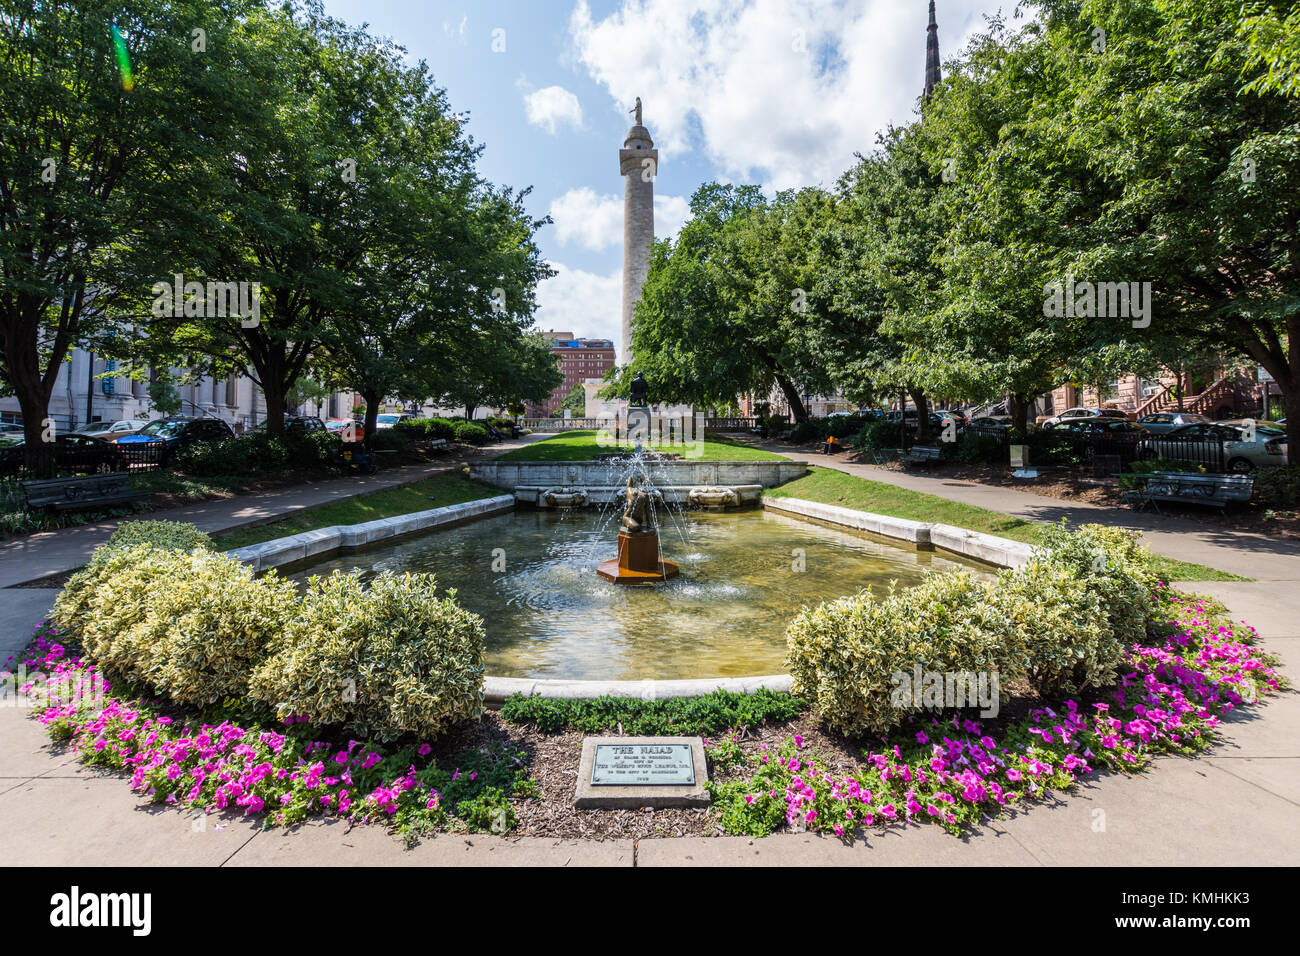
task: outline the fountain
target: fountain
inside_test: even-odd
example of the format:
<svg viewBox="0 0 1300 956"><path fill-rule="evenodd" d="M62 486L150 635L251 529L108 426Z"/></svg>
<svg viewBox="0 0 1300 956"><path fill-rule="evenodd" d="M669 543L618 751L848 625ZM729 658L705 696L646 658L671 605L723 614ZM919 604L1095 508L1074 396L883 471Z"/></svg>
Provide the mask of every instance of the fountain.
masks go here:
<svg viewBox="0 0 1300 956"><path fill-rule="evenodd" d="M601 577L622 585L634 585L660 583L676 576L679 572L678 564L661 559L658 530L655 524L650 495L634 481L633 475L628 475L626 482L626 507L620 523L618 538L617 557L601 563L596 570Z"/></svg>

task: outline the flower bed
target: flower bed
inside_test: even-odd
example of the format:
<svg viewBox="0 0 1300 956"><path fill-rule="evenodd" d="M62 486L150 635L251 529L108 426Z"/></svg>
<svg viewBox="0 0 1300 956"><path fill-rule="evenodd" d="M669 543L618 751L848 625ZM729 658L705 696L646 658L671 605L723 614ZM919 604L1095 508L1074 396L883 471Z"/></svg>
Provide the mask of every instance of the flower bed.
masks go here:
<svg viewBox="0 0 1300 956"><path fill-rule="evenodd" d="M1225 620L1221 605L1158 585L1152 596L1152 624L1145 641L1130 645L1117 684L1097 699L1066 699L1059 708L1042 706L997 732L985 729L980 720L957 714L909 718L901 729L868 745L856 770L833 770L796 735L773 747L744 748L738 734L709 745L710 762L725 769L739 768L730 781L710 783L714 804L726 832L758 836L786 827L844 834L856 827L933 820L955 833L1014 804L1073 787L1081 777L1097 771L1135 772L1146 767L1155 755L1195 753L1208 747L1223 715L1283 686L1275 658L1255 647L1255 629Z"/></svg>

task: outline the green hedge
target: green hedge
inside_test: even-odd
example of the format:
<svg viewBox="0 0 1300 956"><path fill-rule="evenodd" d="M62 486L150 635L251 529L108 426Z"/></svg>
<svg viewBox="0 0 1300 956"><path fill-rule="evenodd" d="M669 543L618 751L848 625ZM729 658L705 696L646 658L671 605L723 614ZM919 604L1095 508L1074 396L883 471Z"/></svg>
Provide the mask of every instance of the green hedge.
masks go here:
<svg viewBox="0 0 1300 956"><path fill-rule="evenodd" d="M443 418L417 418L403 421L398 423L393 430L399 431L408 434L417 440L429 440L436 439L453 440L455 436L455 421Z"/></svg>
<svg viewBox="0 0 1300 956"><path fill-rule="evenodd" d="M490 433L481 425L473 422L463 421L455 423L454 437L457 442L479 445L486 444L490 439Z"/></svg>
<svg viewBox="0 0 1300 956"><path fill-rule="evenodd" d="M730 730L790 721L808 709L804 700L761 688L753 694L719 691L693 698L670 698L647 700L634 698L554 699L516 694L505 701L500 713L506 722L522 726L534 726L545 733L572 732L597 733L621 726L625 734L656 736L715 735Z"/></svg>
<svg viewBox="0 0 1300 956"><path fill-rule="evenodd" d="M979 581L966 571L930 576L918 586L879 598L869 590L800 612L787 631L789 662L797 692L806 696L833 729L852 734L884 734L898 725L913 703L895 692L917 666L926 675L997 674L1001 698L1009 685L1023 678L1049 700L1114 683L1127 646L1143 638L1155 576L1133 533L1088 524L1073 533L1054 527L1026 566L1001 571L994 582Z"/></svg>
<svg viewBox="0 0 1300 956"><path fill-rule="evenodd" d="M1283 510L1293 510L1300 506L1300 465L1259 467L1254 474L1253 497L1256 504L1264 508Z"/></svg>
<svg viewBox="0 0 1300 956"><path fill-rule="evenodd" d="M268 473L290 470L313 470L331 468L334 461L334 452L342 439L330 432L313 432L299 435L270 436L263 433L256 433L215 442L196 443L180 450L176 457L176 465L183 473L198 477Z"/></svg>

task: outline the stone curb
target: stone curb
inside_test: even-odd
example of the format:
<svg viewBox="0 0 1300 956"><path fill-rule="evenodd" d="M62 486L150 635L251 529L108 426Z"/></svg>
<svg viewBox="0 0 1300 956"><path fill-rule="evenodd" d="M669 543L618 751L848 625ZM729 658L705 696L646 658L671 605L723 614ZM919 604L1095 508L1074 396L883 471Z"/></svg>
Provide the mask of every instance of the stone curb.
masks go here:
<svg viewBox="0 0 1300 956"><path fill-rule="evenodd" d="M718 690L749 694L763 688L778 693L790 693L793 679L787 675L768 675L755 677L670 680L557 680L486 676L484 683L485 706L495 709L516 692L529 696L537 695L550 699L587 699L604 696L650 700L678 697L699 697Z"/></svg>
<svg viewBox="0 0 1300 956"><path fill-rule="evenodd" d="M925 523L800 499L764 497L763 507L767 510L820 520L828 523L870 532L886 537L909 542L920 548L934 547L1003 567L1017 568L1030 560L1033 549L1031 545L997 536L939 523Z"/></svg>
<svg viewBox="0 0 1300 956"><path fill-rule="evenodd" d="M375 542L471 518L512 510L515 505L513 496L504 495L351 525L325 527L229 551L225 553L259 571L329 554L336 551L356 548Z"/></svg>

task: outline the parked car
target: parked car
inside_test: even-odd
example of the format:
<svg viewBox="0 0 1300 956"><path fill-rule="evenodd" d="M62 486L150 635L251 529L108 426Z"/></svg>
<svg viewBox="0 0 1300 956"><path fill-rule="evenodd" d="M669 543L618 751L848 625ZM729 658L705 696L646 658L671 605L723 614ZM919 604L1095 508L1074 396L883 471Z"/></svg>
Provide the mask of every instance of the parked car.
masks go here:
<svg viewBox="0 0 1300 956"><path fill-rule="evenodd" d="M101 473L126 470L126 455L114 444L74 433L56 436L52 444L51 454L55 465L62 470ZM26 441L23 437L0 436L0 474L7 475L15 474L24 466Z"/></svg>
<svg viewBox="0 0 1300 956"><path fill-rule="evenodd" d="M326 423L317 417L308 416L285 415L284 420L284 435L303 435L326 430ZM266 433L267 429L267 422L263 421L248 432L252 434Z"/></svg>
<svg viewBox="0 0 1300 956"><path fill-rule="evenodd" d="M1211 419L1201 415L1187 412L1163 412L1144 416L1137 420L1137 424L1154 434L1166 434L1176 428L1186 425L1211 422Z"/></svg>
<svg viewBox="0 0 1300 956"><path fill-rule="evenodd" d="M984 434L1000 437L1006 435L1013 428L1014 422L1011 416L1001 415L980 416L968 421L963 430L967 434Z"/></svg>
<svg viewBox="0 0 1300 956"><path fill-rule="evenodd" d="M400 422L410 420L412 416L405 413L382 413L377 415L376 424L376 430L383 430L395 427Z"/></svg>
<svg viewBox="0 0 1300 956"><path fill-rule="evenodd" d="M117 440L116 445L125 452L128 462L135 463L149 462L162 464L171 461L179 450L196 443L218 441L234 437L234 432L225 421L215 418L200 418L176 417L152 421L135 433Z"/></svg>
<svg viewBox="0 0 1300 956"><path fill-rule="evenodd" d="M0 437L20 437L24 435L24 425L13 423L0 423Z"/></svg>
<svg viewBox="0 0 1300 956"><path fill-rule="evenodd" d="M966 416L959 410L935 409L932 414L939 417L941 421L951 420L956 422L959 428L967 424L968 420Z"/></svg>
<svg viewBox="0 0 1300 956"><path fill-rule="evenodd" d="M325 421L325 428L331 433L340 435L344 441L356 442L364 440L364 422L359 422L352 419L341 418L343 419L330 419Z"/></svg>
<svg viewBox="0 0 1300 956"><path fill-rule="evenodd" d="M1128 415L1120 409L1080 407L1075 407L1064 411L1043 421L1041 427L1046 429L1055 428L1063 424L1081 419L1098 418L1106 418L1128 420Z"/></svg>
<svg viewBox="0 0 1300 956"><path fill-rule="evenodd" d="M96 422L88 423L77 428L73 433L107 441L115 441L119 438L135 433L146 424L140 421L120 420L121 421Z"/></svg>
<svg viewBox="0 0 1300 956"><path fill-rule="evenodd" d="M1183 426L1163 435L1152 436L1141 443L1138 450L1139 457L1146 460L1165 458L1203 463L1216 462L1221 448L1224 467L1228 472L1247 473L1259 466L1282 465L1288 462L1287 433L1270 422L1256 422L1252 420L1199 423ZM1254 436L1248 435L1253 424Z"/></svg>

